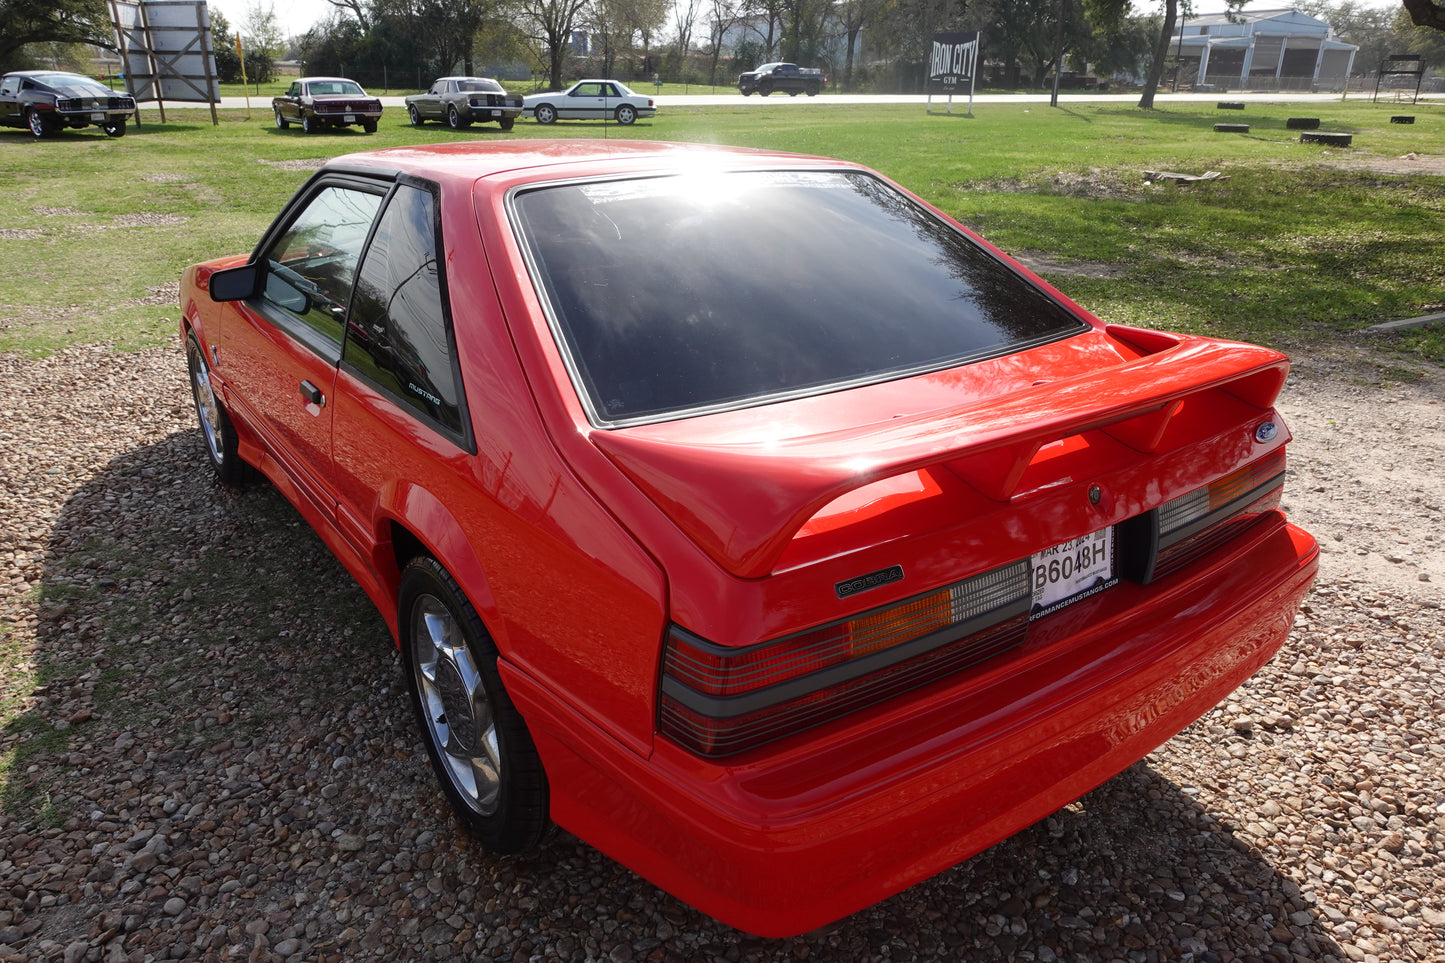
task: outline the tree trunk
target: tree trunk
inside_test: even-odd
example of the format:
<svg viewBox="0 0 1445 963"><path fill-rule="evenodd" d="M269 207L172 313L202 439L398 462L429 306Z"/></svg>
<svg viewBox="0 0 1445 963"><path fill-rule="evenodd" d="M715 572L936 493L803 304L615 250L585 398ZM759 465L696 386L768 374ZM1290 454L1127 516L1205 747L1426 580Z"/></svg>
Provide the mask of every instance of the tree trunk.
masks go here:
<svg viewBox="0 0 1445 963"><path fill-rule="evenodd" d="M1164 22L1138 106L1142 109L1153 109L1155 95L1160 81L1170 45L1173 40L1178 9L1178 0L1166 0Z"/></svg>

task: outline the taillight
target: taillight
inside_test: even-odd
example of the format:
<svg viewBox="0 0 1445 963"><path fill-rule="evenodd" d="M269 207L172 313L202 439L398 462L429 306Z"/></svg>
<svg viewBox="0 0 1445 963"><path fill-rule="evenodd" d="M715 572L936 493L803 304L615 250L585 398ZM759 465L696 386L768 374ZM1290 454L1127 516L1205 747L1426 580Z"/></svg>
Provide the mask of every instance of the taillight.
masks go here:
<svg viewBox="0 0 1445 963"><path fill-rule="evenodd" d="M778 640L742 648L721 647L674 625L670 631L664 654L659 726L662 733L701 755L719 757L745 751L897 695L1005 651L1023 641L1031 597L1028 560L1022 560L921 596Z"/></svg>
<svg viewBox="0 0 1445 963"><path fill-rule="evenodd" d="M1254 523L1261 514L1278 508L1282 497L1285 469L1285 451L1279 447L1267 456L1126 523L1130 526L1129 537L1141 549L1132 555L1137 561L1128 576L1146 584L1171 573L1204 556Z"/></svg>

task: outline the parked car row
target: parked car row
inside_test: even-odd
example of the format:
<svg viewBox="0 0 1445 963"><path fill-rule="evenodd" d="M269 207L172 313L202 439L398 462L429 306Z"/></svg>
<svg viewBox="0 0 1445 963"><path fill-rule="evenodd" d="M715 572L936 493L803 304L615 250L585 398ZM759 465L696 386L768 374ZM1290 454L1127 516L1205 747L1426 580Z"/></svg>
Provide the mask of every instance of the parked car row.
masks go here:
<svg viewBox="0 0 1445 963"><path fill-rule="evenodd" d="M657 114L655 99L636 93L617 80L584 78L565 91L536 94L526 97L510 94L496 79L451 75L436 80L427 91L404 98L409 121L414 126L437 120L458 131L475 123L496 122L502 131L511 131L518 117L527 116L546 126L562 119L613 121L624 126ZM0 125L28 128L36 138L51 136L63 129L99 125L110 137L122 136L137 107L133 99L83 75L56 71L15 71L0 77ZM354 79L319 76L298 78L272 104L275 127L284 130L295 124L308 134L324 129L358 126L367 134L377 130L384 106Z"/></svg>
<svg viewBox="0 0 1445 963"><path fill-rule="evenodd" d="M653 98L638 94L620 82L608 79L583 79L565 91L541 93L523 97L508 93L495 79L468 76L439 77L426 92L407 96L404 100L410 124L420 127L428 121L438 121L457 131L476 123L496 122L502 131L511 131L518 117L529 117L546 126L563 119L614 121L624 126L633 124L640 117L654 117L658 108ZM368 133L375 131L382 109L380 101L369 97L358 83L341 78L303 78L293 83L287 94L272 101L278 128L286 128L294 121L309 133L325 126L346 126L358 123Z"/></svg>

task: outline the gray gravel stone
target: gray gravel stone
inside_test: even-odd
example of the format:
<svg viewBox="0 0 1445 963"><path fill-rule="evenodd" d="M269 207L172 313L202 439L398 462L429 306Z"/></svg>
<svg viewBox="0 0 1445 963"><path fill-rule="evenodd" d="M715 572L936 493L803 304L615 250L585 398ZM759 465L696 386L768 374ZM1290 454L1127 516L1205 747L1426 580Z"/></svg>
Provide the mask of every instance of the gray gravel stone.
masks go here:
<svg viewBox="0 0 1445 963"><path fill-rule="evenodd" d="M0 658L19 658L1 683L0 754L26 752L0 814L0 962L62 959L76 945L86 960L557 960L738 961L919 959L1258 963L1445 960L1445 740L1441 728L1445 650L1441 376L1431 368L1409 384L1379 383L1399 359L1302 352L1282 405L1293 434L1285 507L1323 542L1322 571L1283 654L1219 707L1138 764L1067 807L972 859L821 931L789 940L757 940L715 923L561 831L531 856L493 857L450 821L412 724L394 650L379 616L294 511L266 485L237 493L216 486L204 464L178 346L129 354L88 346L39 360L0 356Z"/></svg>

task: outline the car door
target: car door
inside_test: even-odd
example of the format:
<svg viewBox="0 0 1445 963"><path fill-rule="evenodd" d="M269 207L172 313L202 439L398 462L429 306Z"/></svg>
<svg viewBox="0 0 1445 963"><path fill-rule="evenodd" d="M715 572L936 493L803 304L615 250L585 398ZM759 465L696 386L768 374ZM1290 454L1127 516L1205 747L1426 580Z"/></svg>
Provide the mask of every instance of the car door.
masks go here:
<svg viewBox="0 0 1445 963"><path fill-rule="evenodd" d="M298 80L292 83L283 95L279 108L284 118L300 121L301 116L300 106L302 91L302 86Z"/></svg>
<svg viewBox="0 0 1445 963"><path fill-rule="evenodd" d="M268 235L259 259L263 278L259 295L236 305L239 323L223 325L220 337L220 360L232 398L247 423L260 433L269 455L325 517L334 519L335 499L331 484L332 394L346 329L357 266L382 200L382 188L354 177L319 181Z"/></svg>
<svg viewBox="0 0 1445 963"><path fill-rule="evenodd" d="M444 462L460 470L465 455L474 450L457 361L455 338L439 254L442 250L435 185L404 177L388 200L359 270L337 386L333 446L338 499L337 520L340 531L361 553L369 555L377 534L376 520L379 495L396 481L422 488L432 487Z"/></svg>
<svg viewBox="0 0 1445 963"><path fill-rule="evenodd" d="M423 102L422 107L423 116L429 119L441 120L445 119L448 95L454 88L452 82L439 81L433 85Z"/></svg>
<svg viewBox="0 0 1445 963"><path fill-rule="evenodd" d="M601 83L579 83L567 94L559 108L559 117L573 119L600 119L605 111L605 104Z"/></svg>
<svg viewBox="0 0 1445 963"><path fill-rule="evenodd" d="M20 77L13 75L9 75L0 80L0 122L8 126L23 126L23 119L19 106L19 97Z"/></svg>

